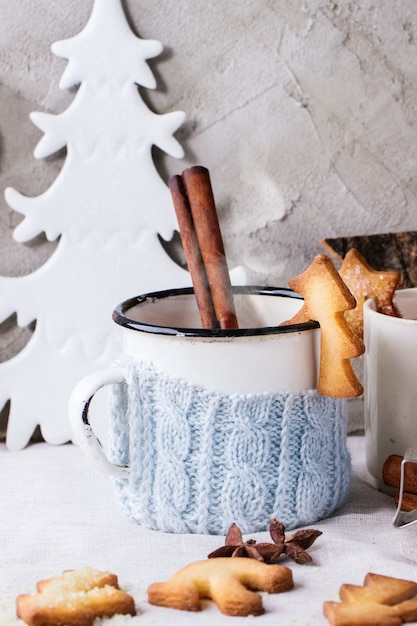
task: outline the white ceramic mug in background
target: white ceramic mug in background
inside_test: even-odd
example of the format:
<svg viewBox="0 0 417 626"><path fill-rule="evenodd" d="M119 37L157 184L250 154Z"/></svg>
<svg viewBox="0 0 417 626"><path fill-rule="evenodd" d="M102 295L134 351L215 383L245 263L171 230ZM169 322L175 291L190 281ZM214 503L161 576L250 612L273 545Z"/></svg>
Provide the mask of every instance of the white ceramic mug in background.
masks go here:
<svg viewBox="0 0 417 626"><path fill-rule="evenodd" d="M395 454L402 456L409 447L417 447L417 289L412 288L397 291L394 299L403 317L393 317L377 312L374 299L367 300L364 305L364 336L365 348L364 385L365 391L364 400L366 459L368 469L381 490L390 491L384 484L382 478L383 464L390 455Z"/></svg>
<svg viewBox="0 0 417 626"><path fill-rule="evenodd" d="M76 440L104 469L115 477L119 500L128 517L142 525L167 532L224 533L233 521L246 533L266 529L270 518L277 517L289 528L314 521L331 513L344 499L350 481L349 460L345 438L345 405L343 400L320 396L316 390L319 367L320 327L315 321L280 327L301 308L302 298L289 289L254 287L233 287L239 330L202 330L193 289L178 289L146 294L126 301L116 308L113 318L123 331L124 347L121 362L115 366L88 376L77 385L70 399L70 416ZM104 452L89 422L89 404L98 389L112 383L108 453Z"/></svg>

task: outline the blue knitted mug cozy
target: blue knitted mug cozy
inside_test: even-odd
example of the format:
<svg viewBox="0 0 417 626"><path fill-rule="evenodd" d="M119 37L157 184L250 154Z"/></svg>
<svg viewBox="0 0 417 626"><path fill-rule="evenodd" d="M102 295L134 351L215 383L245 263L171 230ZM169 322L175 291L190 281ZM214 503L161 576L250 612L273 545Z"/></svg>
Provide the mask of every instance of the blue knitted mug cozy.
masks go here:
<svg viewBox="0 0 417 626"><path fill-rule="evenodd" d="M225 394L211 391L157 371L150 364L127 359L122 363L126 371L126 382L112 387L110 395L110 423L109 457L114 463L129 465L128 477L115 479L116 488L122 507L130 519L145 527L167 532L186 533L225 534L234 521L244 533L265 531L271 518L278 518L288 529L312 523L331 514L344 500L350 483L350 459L346 444L345 400L322 396L311 390L298 393Z"/></svg>

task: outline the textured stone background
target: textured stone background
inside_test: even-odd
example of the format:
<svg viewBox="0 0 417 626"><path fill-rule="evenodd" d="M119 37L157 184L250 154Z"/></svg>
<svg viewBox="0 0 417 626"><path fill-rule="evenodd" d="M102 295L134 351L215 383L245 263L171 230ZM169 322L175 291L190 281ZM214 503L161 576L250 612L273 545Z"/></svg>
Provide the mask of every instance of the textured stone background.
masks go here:
<svg viewBox="0 0 417 626"><path fill-rule="evenodd" d="M197 162L210 168L229 263L245 266L249 282L285 285L289 277L303 270L320 249L319 238L417 229L417 16L414 0L238 0L234 2L197 0L126 0L124 5L134 31L143 38L158 39L166 46L163 55L149 62L158 82L158 90L144 94L149 106L158 113L184 109L188 120L177 136L187 153L183 163L157 154L156 162L163 178ZM9 185L28 195L37 195L49 187L63 164L63 155L36 162L32 151L42 135L27 117L32 110L62 112L74 96L57 88L66 62L50 52L52 42L78 34L89 18L93 0L0 0L0 274L16 276L35 270L51 253L55 246L42 238L25 245L12 241L12 230L22 218L6 206L2 190ZM0 327L0 361L18 352L26 335L15 331L13 318Z"/></svg>

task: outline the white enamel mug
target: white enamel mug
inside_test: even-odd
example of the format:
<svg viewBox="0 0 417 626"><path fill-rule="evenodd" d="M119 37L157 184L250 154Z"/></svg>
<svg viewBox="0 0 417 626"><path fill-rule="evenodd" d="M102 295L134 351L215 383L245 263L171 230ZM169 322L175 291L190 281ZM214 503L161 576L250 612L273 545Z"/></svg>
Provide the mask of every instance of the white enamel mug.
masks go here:
<svg viewBox="0 0 417 626"><path fill-rule="evenodd" d="M301 308L302 301L298 295L288 289L244 287L236 288L234 297L239 321L239 330L202 330L194 295L191 289L183 289L147 294L123 303L115 309L113 320L123 328L125 353L152 363L158 370L211 390L229 393L251 393L281 391L298 391L316 388L319 352L318 342L319 330L316 321L290 326L278 326L290 318Z"/></svg>
<svg viewBox="0 0 417 626"><path fill-rule="evenodd" d="M202 330L192 289L180 289L146 294L123 302L114 312L113 319L120 327L125 341L120 365L89 375L77 385L70 399L70 416L76 440L105 470L114 476L118 499L130 519L146 527L169 532L224 533L233 521L245 532L264 530L270 518L277 517L289 528L312 522L329 514L344 500L349 482L349 456L346 448L344 401L319 395L316 390L319 367L320 328L317 322L280 326L301 308L303 300L291 290L263 287L234 287L239 330ZM112 383L108 448L105 452L89 423L90 402L99 388Z"/></svg>
<svg viewBox="0 0 417 626"><path fill-rule="evenodd" d="M377 312L374 299L367 300L364 305L364 340L366 349L365 354L364 379L364 404L366 459L368 469L381 490L390 491L384 484L382 478L382 470L384 463L389 456L394 454L403 456L408 448L417 448L417 288L396 291L394 300L403 317L393 317Z"/></svg>
<svg viewBox="0 0 417 626"><path fill-rule="evenodd" d="M242 394L287 391L298 392L317 388L320 353L320 325L314 321L294 325L280 326L281 322L288 321L301 307L304 299L289 288L245 286L234 288L234 298L240 329L202 329L195 297L191 287L147 293L127 300L118 305L113 313L113 319L120 327L123 334L123 356L152 364L158 371L214 392ZM70 418L76 441L107 471L116 475L124 472L107 461L102 447L90 425L88 414L92 398L98 390L107 385L122 383L125 379L124 367L112 367L89 374L75 388L70 399Z"/></svg>

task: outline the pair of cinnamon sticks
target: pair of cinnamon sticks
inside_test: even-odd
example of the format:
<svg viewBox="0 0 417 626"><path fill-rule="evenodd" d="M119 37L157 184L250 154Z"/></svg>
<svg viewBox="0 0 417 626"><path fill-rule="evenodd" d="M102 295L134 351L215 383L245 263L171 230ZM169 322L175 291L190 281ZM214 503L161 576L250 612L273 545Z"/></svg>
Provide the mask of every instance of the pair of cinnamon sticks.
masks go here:
<svg viewBox="0 0 417 626"><path fill-rule="evenodd" d="M417 508L417 464L407 463L404 475L404 489L401 509L405 511L411 511ZM399 455L391 455L386 460L383 466L382 474L384 483L389 487L400 488L401 466L403 457ZM398 494L395 498L396 505L398 505Z"/></svg>
<svg viewBox="0 0 417 626"><path fill-rule="evenodd" d="M172 176L168 182L178 222L180 234L188 268L190 272L195 296L203 329L231 329L238 328L237 319L229 273L208 169L201 166L194 166L183 171L182 175Z"/></svg>

